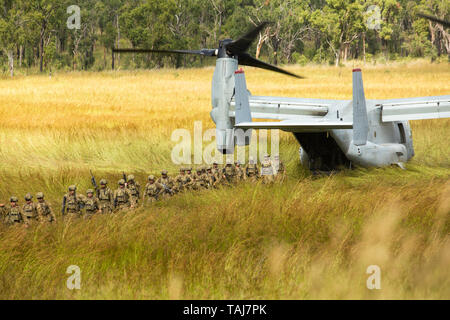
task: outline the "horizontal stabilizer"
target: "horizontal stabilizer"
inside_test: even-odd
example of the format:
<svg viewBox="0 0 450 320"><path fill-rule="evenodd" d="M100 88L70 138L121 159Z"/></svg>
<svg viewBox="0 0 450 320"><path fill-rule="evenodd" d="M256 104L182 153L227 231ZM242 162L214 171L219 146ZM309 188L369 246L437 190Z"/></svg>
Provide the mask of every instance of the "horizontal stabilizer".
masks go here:
<svg viewBox="0 0 450 320"><path fill-rule="evenodd" d="M437 119L442 118L450 118L450 96L436 96L434 97L411 98L401 99L395 99L381 102L380 104L382 108L382 121L385 122L409 120Z"/></svg>
<svg viewBox="0 0 450 320"><path fill-rule="evenodd" d="M294 132L324 132L328 131L332 129L352 129L353 127L352 122L336 121L305 121L285 120L287 121L273 122L243 122L236 125L235 124L235 128L248 129L280 129L285 131Z"/></svg>

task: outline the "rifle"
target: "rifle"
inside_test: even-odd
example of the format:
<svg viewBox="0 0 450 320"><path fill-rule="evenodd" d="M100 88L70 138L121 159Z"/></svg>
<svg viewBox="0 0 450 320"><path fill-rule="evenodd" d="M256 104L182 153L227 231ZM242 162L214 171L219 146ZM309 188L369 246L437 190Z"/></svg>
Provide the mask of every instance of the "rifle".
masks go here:
<svg viewBox="0 0 450 320"><path fill-rule="evenodd" d="M124 171L123 173L123 179L125 182L125 188L127 185L127 177Z"/></svg>
<svg viewBox="0 0 450 320"><path fill-rule="evenodd" d="M172 195L175 193L165 184L161 183L162 186L164 187L165 191L170 193L170 195Z"/></svg>
<svg viewBox="0 0 450 320"><path fill-rule="evenodd" d="M62 210L62 214L63 216L65 212L66 200L66 196L63 197Z"/></svg>
<svg viewBox="0 0 450 320"><path fill-rule="evenodd" d="M90 169L91 178L91 182L97 192L98 189L98 186L96 182L95 178L91 170Z"/></svg>

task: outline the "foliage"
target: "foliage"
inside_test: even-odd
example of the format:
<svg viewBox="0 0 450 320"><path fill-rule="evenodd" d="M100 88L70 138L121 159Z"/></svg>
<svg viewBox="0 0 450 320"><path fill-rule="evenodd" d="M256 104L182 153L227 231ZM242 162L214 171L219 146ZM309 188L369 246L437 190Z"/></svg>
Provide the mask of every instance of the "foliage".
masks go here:
<svg viewBox="0 0 450 320"><path fill-rule="evenodd" d="M295 63L300 55L315 63L331 62L337 65L352 59L366 60L370 57L386 61L391 58L420 57L429 57L433 60L440 56L450 56L450 33L440 25L417 17L416 12L423 12L449 20L449 2L445 0L423 0L419 1L399 0L326 0L322 1L312 0L303 1L285 0L113 0L108 1L100 0L0 0L0 60L13 76L15 68L45 71L53 68L79 70L103 70L110 67L112 58L111 47L125 47L163 49L196 49L217 47L219 40L228 37L236 39L252 27L264 21L270 22L267 28L261 32L250 49L251 53L272 63ZM119 68L188 67L214 63L211 59L193 56L135 54L131 55L118 54L116 64ZM69 5L78 5L81 10L81 29L69 30L66 25L69 14L65 11ZM375 29L367 24L373 11L368 10L376 5L380 13L380 20Z"/></svg>

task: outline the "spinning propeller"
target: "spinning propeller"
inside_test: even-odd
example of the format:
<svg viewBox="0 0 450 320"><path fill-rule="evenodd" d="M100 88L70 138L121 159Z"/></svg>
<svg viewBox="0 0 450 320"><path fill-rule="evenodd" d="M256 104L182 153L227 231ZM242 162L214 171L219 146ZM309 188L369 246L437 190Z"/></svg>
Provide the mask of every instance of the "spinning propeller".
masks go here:
<svg viewBox="0 0 450 320"><path fill-rule="evenodd" d="M113 55L116 53L151 53L174 54L195 54L203 56L215 56L219 58L233 58L238 60L238 64L264 69L280 73L298 78L304 78L297 75L277 67L254 58L246 52L259 33L268 23L267 22L263 22L238 39L233 41L232 39L226 39L219 41L219 48L215 49L187 50L169 50L147 49L123 49L113 48Z"/></svg>

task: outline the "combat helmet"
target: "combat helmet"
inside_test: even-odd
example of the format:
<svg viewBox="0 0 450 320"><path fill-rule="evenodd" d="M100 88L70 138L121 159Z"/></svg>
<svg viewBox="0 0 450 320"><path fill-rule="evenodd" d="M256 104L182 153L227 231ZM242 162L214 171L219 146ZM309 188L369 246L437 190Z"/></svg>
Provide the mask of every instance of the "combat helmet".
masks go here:
<svg viewBox="0 0 450 320"><path fill-rule="evenodd" d="M153 175L149 175L148 178L149 181L153 180L154 181L155 180L155 176Z"/></svg>
<svg viewBox="0 0 450 320"><path fill-rule="evenodd" d="M135 178L134 175L129 175L127 179L129 180L127 181L134 181Z"/></svg>
<svg viewBox="0 0 450 320"><path fill-rule="evenodd" d="M100 181L100 185L107 185L107 180L105 179L101 179Z"/></svg>
<svg viewBox="0 0 450 320"><path fill-rule="evenodd" d="M68 190L71 191L76 191L76 186L74 185L72 185L68 187Z"/></svg>
<svg viewBox="0 0 450 320"><path fill-rule="evenodd" d="M40 192L36 193L36 198L39 199L43 199L44 197L44 196L43 192Z"/></svg>
<svg viewBox="0 0 450 320"><path fill-rule="evenodd" d="M88 189L86 192L86 194L92 193L93 194L94 194L94 190L92 189Z"/></svg>
<svg viewBox="0 0 450 320"><path fill-rule="evenodd" d="M27 202L28 201L32 200L33 197L31 193L27 193L24 198Z"/></svg>
<svg viewBox="0 0 450 320"><path fill-rule="evenodd" d="M161 173L163 175L167 175L168 173L168 171L166 170L162 170Z"/></svg>
<svg viewBox="0 0 450 320"><path fill-rule="evenodd" d="M11 196L10 198L10 202L16 202L17 203L18 202L18 198L15 196Z"/></svg>
<svg viewBox="0 0 450 320"><path fill-rule="evenodd" d="M120 179L118 182L119 185L125 185L125 183L126 183L124 179Z"/></svg>

